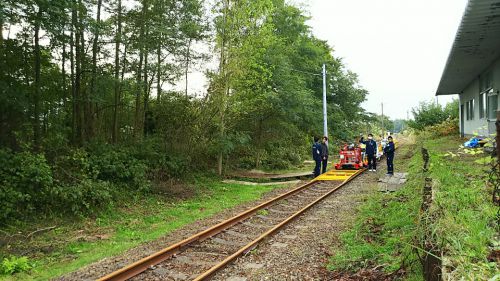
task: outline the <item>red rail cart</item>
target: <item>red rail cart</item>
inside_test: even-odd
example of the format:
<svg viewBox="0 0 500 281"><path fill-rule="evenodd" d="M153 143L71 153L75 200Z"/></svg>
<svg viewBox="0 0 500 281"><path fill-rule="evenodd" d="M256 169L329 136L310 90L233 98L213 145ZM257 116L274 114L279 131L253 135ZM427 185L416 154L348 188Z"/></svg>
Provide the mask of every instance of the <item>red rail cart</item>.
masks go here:
<svg viewBox="0 0 500 281"><path fill-rule="evenodd" d="M340 150L339 154L340 162L336 163L335 168L336 170L349 169L353 169L357 170L363 168L366 164L363 158L362 148L359 147L352 144L350 145L345 144L343 148Z"/></svg>

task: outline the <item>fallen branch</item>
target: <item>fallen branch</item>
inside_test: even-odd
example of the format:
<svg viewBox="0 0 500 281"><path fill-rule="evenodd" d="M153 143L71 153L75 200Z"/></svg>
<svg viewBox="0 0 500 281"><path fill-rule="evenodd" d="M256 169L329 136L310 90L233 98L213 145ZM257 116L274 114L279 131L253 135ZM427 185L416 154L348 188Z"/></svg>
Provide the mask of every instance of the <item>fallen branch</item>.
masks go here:
<svg viewBox="0 0 500 281"><path fill-rule="evenodd" d="M43 232L55 229L58 226L52 226L50 227L39 229L30 233L25 237L28 239L30 239L33 235Z"/></svg>

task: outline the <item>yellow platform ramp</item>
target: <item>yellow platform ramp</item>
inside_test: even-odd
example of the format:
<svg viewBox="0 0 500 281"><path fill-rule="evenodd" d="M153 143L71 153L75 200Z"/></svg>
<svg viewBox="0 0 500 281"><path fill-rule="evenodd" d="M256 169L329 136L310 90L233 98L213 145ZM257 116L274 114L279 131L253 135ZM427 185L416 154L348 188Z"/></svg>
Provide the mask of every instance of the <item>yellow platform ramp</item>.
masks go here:
<svg viewBox="0 0 500 281"><path fill-rule="evenodd" d="M348 179L354 175L363 171L362 169L360 170L337 170L333 169L315 178L313 181L344 181Z"/></svg>

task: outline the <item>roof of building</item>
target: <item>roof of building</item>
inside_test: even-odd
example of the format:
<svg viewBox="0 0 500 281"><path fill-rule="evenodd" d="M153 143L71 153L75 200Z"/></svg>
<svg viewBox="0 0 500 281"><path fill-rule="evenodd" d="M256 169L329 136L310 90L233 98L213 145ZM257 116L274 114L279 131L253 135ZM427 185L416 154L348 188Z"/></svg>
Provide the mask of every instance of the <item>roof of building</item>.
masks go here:
<svg viewBox="0 0 500 281"><path fill-rule="evenodd" d="M466 86L470 83L491 65L495 61L500 57L500 0L469 0L456 36L437 90L436 95L443 95L458 94L462 92Z"/></svg>

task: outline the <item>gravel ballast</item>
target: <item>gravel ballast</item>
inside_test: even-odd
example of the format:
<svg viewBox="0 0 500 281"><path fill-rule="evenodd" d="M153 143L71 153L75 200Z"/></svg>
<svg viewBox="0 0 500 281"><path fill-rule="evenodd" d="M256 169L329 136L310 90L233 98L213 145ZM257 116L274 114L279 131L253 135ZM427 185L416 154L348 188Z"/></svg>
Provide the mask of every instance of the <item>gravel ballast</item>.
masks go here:
<svg viewBox="0 0 500 281"><path fill-rule="evenodd" d="M373 185L378 181L375 173L366 172L355 179L305 213L296 220L285 227L279 232L245 256L241 257L235 262L216 274L212 280L222 281L235 280L245 281L256 280L329 280L325 267L328 257L332 255L331 251L332 245L339 243L338 235L348 228L354 217L358 206L363 203L363 199L368 193L377 192Z"/></svg>

